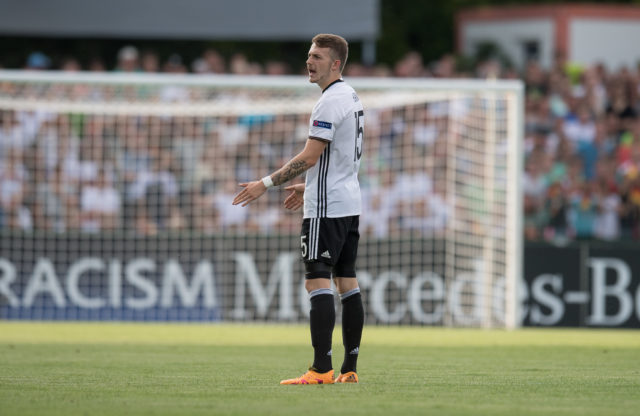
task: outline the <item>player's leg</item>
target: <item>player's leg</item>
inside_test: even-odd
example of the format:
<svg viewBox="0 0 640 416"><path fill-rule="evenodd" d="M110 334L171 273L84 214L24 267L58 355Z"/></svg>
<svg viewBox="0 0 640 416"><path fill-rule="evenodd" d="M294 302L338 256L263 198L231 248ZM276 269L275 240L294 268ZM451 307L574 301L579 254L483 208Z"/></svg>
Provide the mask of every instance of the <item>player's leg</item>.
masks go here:
<svg viewBox="0 0 640 416"><path fill-rule="evenodd" d="M281 381L281 384L333 384L332 351L332 335L335 324L335 311L333 291L331 287L331 266L321 262L308 262L304 264L306 269L305 278L305 287L309 294L311 306L310 313L310 328L312 344L314 352L314 362L307 372L298 378Z"/></svg>
<svg viewBox="0 0 640 416"><path fill-rule="evenodd" d="M325 373L332 370L332 335L335 324L335 308L333 291L331 288L331 266L321 262L314 262L312 263L306 263L305 286L308 292L311 306L310 311L310 328L312 344L314 351L314 358L312 369L320 373Z"/></svg>
<svg viewBox="0 0 640 416"><path fill-rule="evenodd" d="M364 310L359 286L356 277L355 267L359 237L358 228L358 217L354 217L350 225L349 232L339 259L334 267L334 281L340 295L342 307L342 326L343 344L345 349L343 362L337 382L358 382L357 369L357 362L364 323Z"/></svg>
<svg viewBox="0 0 640 416"><path fill-rule="evenodd" d="M337 381L338 382L357 382L357 362L359 355L359 350L364 324L364 310L359 287L355 277L344 277L334 279L339 292L342 306L342 333L344 349L344 358Z"/></svg>
<svg viewBox="0 0 640 416"><path fill-rule="evenodd" d="M331 358L332 350L332 335L335 324L335 309L333 292L331 288L331 275L332 265L318 260L319 254L327 250L328 239L321 236L328 234L319 219L310 220L306 218L303 222L301 244L302 256L305 263L305 287L309 294L311 306L310 313L310 328L314 357L313 365L308 372L296 379L284 380L280 384L329 384L334 382Z"/></svg>

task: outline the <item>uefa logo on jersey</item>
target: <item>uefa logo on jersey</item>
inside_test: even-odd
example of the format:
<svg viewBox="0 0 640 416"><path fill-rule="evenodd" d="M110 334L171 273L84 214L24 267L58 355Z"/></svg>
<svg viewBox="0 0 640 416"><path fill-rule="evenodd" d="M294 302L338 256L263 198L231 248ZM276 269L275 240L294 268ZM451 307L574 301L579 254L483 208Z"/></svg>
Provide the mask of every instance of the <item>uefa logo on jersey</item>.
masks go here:
<svg viewBox="0 0 640 416"><path fill-rule="evenodd" d="M329 129L333 128L332 127L332 123L324 121L314 120L313 122L313 126L315 127L319 127Z"/></svg>

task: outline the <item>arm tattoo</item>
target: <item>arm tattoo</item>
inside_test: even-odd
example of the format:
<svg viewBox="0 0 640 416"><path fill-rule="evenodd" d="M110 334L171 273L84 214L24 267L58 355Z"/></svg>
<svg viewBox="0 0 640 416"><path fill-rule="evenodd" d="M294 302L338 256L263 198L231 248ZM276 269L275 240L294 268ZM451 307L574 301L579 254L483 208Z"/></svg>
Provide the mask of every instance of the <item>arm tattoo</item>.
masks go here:
<svg viewBox="0 0 640 416"><path fill-rule="evenodd" d="M273 175L272 179L275 187L276 186L280 185L294 178L311 167L303 160L292 160L276 172Z"/></svg>

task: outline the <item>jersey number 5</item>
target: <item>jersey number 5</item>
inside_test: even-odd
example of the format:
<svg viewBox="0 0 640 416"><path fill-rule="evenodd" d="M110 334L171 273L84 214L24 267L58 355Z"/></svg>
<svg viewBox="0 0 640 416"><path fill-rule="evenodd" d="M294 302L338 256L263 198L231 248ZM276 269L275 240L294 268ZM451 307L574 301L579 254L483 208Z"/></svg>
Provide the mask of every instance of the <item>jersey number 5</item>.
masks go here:
<svg viewBox="0 0 640 416"><path fill-rule="evenodd" d="M361 119L364 115L363 110L359 110L361 111L354 112L356 123L355 147L354 156L354 163L361 158L362 154L363 127L361 123Z"/></svg>

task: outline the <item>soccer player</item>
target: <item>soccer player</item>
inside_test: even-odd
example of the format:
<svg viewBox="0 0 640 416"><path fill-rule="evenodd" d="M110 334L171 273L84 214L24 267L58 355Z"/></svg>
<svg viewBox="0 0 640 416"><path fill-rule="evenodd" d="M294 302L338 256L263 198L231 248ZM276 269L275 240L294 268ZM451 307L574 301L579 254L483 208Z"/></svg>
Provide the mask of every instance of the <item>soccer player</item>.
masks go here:
<svg viewBox="0 0 640 416"><path fill-rule="evenodd" d="M285 187L291 192L285 200L286 209L297 209L304 205L301 239L301 252L305 266L305 285L310 297L310 325L314 359L312 367L299 378L284 380L280 384L330 384L336 382L358 383L356 367L364 320L364 312L355 270L359 233L358 229L361 210L360 188L357 175L362 154L364 119L362 104L353 88L343 81L341 75L348 57L348 44L342 37L331 34L318 34L313 38L306 63L310 82L315 83L322 89L322 95L315 106L310 119L309 136L304 149L278 170L260 180L239 185L243 187L232 203L245 205L260 197L269 187L281 185L307 171L305 183ZM335 380L332 365L332 334L335 323L334 295L330 285L332 276L340 296L342 305L342 328L345 353L340 373Z"/></svg>

